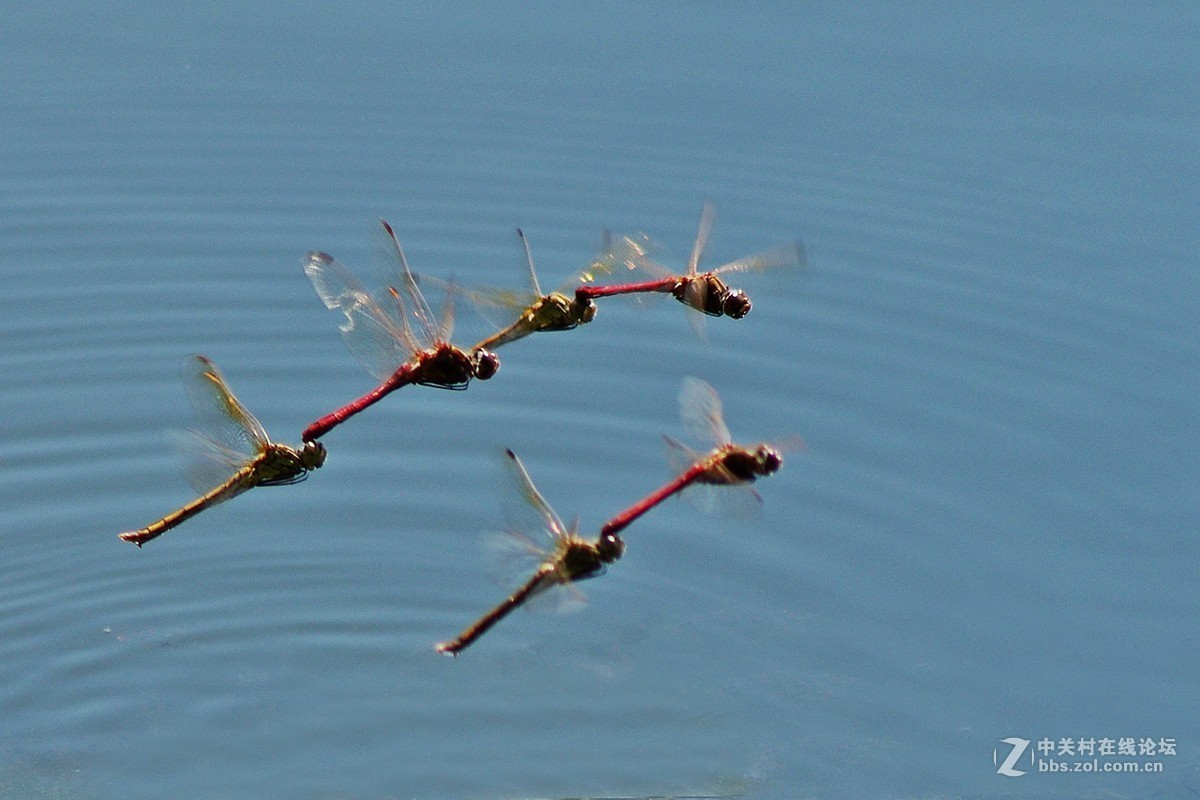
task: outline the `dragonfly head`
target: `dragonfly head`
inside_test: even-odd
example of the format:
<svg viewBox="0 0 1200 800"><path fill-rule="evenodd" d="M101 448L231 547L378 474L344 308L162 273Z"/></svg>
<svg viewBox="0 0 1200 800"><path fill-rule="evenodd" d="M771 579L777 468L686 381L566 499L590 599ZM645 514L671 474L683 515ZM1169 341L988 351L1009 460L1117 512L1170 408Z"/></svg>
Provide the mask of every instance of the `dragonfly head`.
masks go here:
<svg viewBox="0 0 1200 800"><path fill-rule="evenodd" d="M722 301L722 312L724 315L734 319L741 319L747 315L750 311L752 306L751 300L745 292L741 290L730 290L725 295Z"/></svg>
<svg viewBox="0 0 1200 800"><path fill-rule="evenodd" d="M624 553L625 544L621 538L615 533L607 533L601 535L596 545L597 550L600 558L603 563L612 563L619 559Z"/></svg>
<svg viewBox="0 0 1200 800"><path fill-rule="evenodd" d="M754 452L755 465L754 467L756 474L765 476L773 474L783 465L783 459L778 450L766 444L762 444L757 447Z"/></svg>
<svg viewBox="0 0 1200 800"><path fill-rule="evenodd" d="M303 467L307 470L315 469L320 467L324 464L327 454L326 448L320 442L314 441L306 441L300 453L300 461Z"/></svg>
<svg viewBox="0 0 1200 800"><path fill-rule="evenodd" d="M474 351L471 356L472 370L474 377L480 380L488 380L498 371L500 364L499 358L495 353L483 348Z"/></svg>
<svg viewBox="0 0 1200 800"><path fill-rule="evenodd" d="M591 298L581 297L577 295L571 306L571 316L580 324L585 324L591 322L595 317L597 310L596 304Z"/></svg>

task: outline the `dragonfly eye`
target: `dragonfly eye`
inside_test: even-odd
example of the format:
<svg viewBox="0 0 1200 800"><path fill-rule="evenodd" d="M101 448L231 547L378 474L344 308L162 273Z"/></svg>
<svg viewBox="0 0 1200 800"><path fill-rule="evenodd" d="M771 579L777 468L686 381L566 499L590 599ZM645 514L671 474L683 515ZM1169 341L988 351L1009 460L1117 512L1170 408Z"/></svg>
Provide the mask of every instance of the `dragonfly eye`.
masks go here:
<svg viewBox="0 0 1200 800"><path fill-rule="evenodd" d="M305 469L309 470L317 468L323 465L327 455L326 447L319 442L313 441L306 442L305 441L300 460Z"/></svg>
<svg viewBox="0 0 1200 800"><path fill-rule="evenodd" d="M486 349L480 349L473 354L473 367L474 377L481 380L489 380L498 370L500 365L500 361L497 355Z"/></svg>
<svg viewBox="0 0 1200 800"><path fill-rule="evenodd" d="M746 316L750 312L752 305L751 301L747 294L741 290L733 290L728 293L724 299L722 305L722 311L724 315L734 319L740 319Z"/></svg>
<svg viewBox="0 0 1200 800"><path fill-rule="evenodd" d="M597 543L597 549L602 561L606 563L610 563L619 559L623 554L625 548L625 544L621 538L616 533L608 533L601 536Z"/></svg>
<svg viewBox="0 0 1200 800"><path fill-rule="evenodd" d="M575 302L573 310L573 316L577 319L579 323L584 324L591 322L594 318L597 312L597 308L593 300L587 299L581 302L577 299Z"/></svg>
<svg viewBox="0 0 1200 800"><path fill-rule="evenodd" d="M783 462L782 456L778 452L772 448L764 445L759 447L757 452L756 459L762 474L767 475L773 474L782 466Z"/></svg>

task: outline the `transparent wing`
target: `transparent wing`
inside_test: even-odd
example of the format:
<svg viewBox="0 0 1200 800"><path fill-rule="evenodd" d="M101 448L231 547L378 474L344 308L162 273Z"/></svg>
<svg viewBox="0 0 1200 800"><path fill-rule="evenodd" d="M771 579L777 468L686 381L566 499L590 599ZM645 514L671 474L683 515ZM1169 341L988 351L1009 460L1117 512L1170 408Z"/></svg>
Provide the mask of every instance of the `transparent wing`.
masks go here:
<svg viewBox="0 0 1200 800"><path fill-rule="evenodd" d="M343 310L369 295L367 290L351 271L327 253L314 251L307 254L303 269L318 296L329 310Z"/></svg>
<svg viewBox="0 0 1200 800"><path fill-rule="evenodd" d="M424 274L415 274L415 279L419 285L435 288L442 292L449 292L452 285L458 298L464 299L473 305L485 308L492 308L517 311L529 307L538 298L527 292L489 286L464 286Z"/></svg>
<svg viewBox="0 0 1200 800"><path fill-rule="evenodd" d="M522 230L518 228L517 232L523 246L533 294L537 297L543 296L537 276L528 241Z"/></svg>
<svg viewBox="0 0 1200 800"><path fill-rule="evenodd" d="M434 341L441 342L449 342L453 332L455 320L456 302L459 292L457 285L451 280L442 308L442 312L435 335Z"/></svg>
<svg viewBox="0 0 1200 800"><path fill-rule="evenodd" d="M803 438L794 434L790 434L785 436L775 437L770 440L771 446L783 453L792 453L807 451L807 444Z"/></svg>
<svg viewBox="0 0 1200 800"><path fill-rule="evenodd" d="M664 442L668 464L672 476L677 476L690 468L704 457L704 454L698 452L679 441L667 435L663 435Z"/></svg>
<svg viewBox="0 0 1200 800"><path fill-rule="evenodd" d="M554 557L554 548L547 545L545 536L541 536L536 540L527 533L516 529L516 525L511 525L502 531L491 531L485 534L483 541L491 576L499 585L515 585L526 580L544 563Z"/></svg>
<svg viewBox="0 0 1200 800"><path fill-rule="evenodd" d="M737 259L713 270L713 274L721 275L749 271L755 271L779 268L801 268L807 264L807 256L804 246L800 241L796 240L779 246L774 249Z"/></svg>
<svg viewBox="0 0 1200 800"><path fill-rule="evenodd" d="M529 245L522 230L518 228L517 232L523 248L523 265L526 270L532 290L516 290L491 286L463 286L431 276L422 274L415 274L414 278L418 286L434 288L444 293L450 291L452 285L458 298L479 309L499 309L519 313L531 307L541 298L542 294L534 266Z"/></svg>
<svg viewBox="0 0 1200 800"><path fill-rule="evenodd" d="M586 606L587 600L586 594L579 587L579 581L565 583L559 582L545 582L527 601L525 606L528 611L536 613L551 613L558 614L575 612L581 610Z"/></svg>
<svg viewBox="0 0 1200 800"><path fill-rule="evenodd" d="M195 430L177 430L169 432L175 449L183 462L184 473L189 485L199 493L204 494L226 481L230 476L249 463L250 459L244 454L231 449Z"/></svg>
<svg viewBox="0 0 1200 800"><path fill-rule="evenodd" d="M715 208L710 201L706 201L703 207L696 240L688 264L687 274L696 275L700 259L707 245L715 220Z"/></svg>
<svg viewBox="0 0 1200 800"><path fill-rule="evenodd" d="M695 336L702 342L707 344L708 340L706 332L707 325L706 320L707 315L698 309L707 308L707 297L709 290L709 281L702 280L692 280L685 285L683 302L691 309L693 313L687 313L686 318Z"/></svg>
<svg viewBox="0 0 1200 800"><path fill-rule="evenodd" d="M385 220L380 219L383 232L383 241L382 245L410 307L409 312L416 321L422 346L430 346L440 338L440 327L410 268L400 243L391 225Z"/></svg>
<svg viewBox="0 0 1200 800"><path fill-rule="evenodd" d="M560 542L569 537L569 531L535 486L519 458L510 449L505 452L505 474L514 491L507 492L506 499L505 516L511 530L538 544L539 549L549 554L555 553Z"/></svg>
<svg viewBox="0 0 1200 800"><path fill-rule="evenodd" d="M686 502L706 514L727 519L748 520L760 518L763 512L763 501L761 496L749 483L727 485L699 484L693 486L683 493Z"/></svg>
<svg viewBox="0 0 1200 800"><path fill-rule="evenodd" d="M403 304L396 293L385 291L372 296L346 267L326 253L311 252L305 261L304 269L318 296L329 309L342 311L346 319L339 327L349 351L375 378L383 380L409 359L418 346L406 321Z"/></svg>
<svg viewBox="0 0 1200 800"><path fill-rule="evenodd" d="M671 274L669 270L656 261L654 257L662 249L645 234L615 236L602 251L579 275L582 282L587 283L593 282L602 277L612 275L616 281L625 282L620 275L632 271L639 271L647 273L649 277L665 277Z"/></svg>
<svg viewBox="0 0 1200 800"><path fill-rule="evenodd" d="M197 432L239 456L245 462L263 452L270 443L268 436L260 423L237 399L229 389L214 363L203 355L194 355L186 358L181 369L186 392L195 414Z"/></svg>
<svg viewBox="0 0 1200 800"><path fill-rule="evenodd" d="M682 425L691 437L698 442L711 443L722 445L730 443L732 439L723 417L721 400L714 389L707 383L698 378L690 376L684 378L679 395L679 412Z"/></svg>

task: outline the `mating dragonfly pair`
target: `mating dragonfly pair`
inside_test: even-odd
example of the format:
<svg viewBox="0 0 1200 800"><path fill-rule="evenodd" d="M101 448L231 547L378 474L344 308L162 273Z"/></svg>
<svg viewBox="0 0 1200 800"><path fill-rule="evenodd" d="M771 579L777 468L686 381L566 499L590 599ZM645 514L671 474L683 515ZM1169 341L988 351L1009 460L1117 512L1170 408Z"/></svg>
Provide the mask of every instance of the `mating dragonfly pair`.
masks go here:
<svg viewBox="0 0 1200 800"><path fill-rule="evenodd" d="M508 530L514 542L540 560L529 579L516 591L452 639L435 645L436 651L455 656L519 606L537 595L603 574L607 566L622 557L626 546L620 535L634 521L669 498L693 486L708 488L739 487L755 503L763 502L750 485L759 478L774 474L783 464L781 449L802 446L798 439L779 444L740 445L734 442L723 417L721 400L713 388L699 378L685 378L679 400L681 421L691 437L715 444L707 453L699 453L671 437L663 436L676 474L672 480L602 524L595 542L579 536L576 521L567 527L535 487L519 458L510 450L506 451L507 463L524 504L535 511L539 530Z"/></svg>

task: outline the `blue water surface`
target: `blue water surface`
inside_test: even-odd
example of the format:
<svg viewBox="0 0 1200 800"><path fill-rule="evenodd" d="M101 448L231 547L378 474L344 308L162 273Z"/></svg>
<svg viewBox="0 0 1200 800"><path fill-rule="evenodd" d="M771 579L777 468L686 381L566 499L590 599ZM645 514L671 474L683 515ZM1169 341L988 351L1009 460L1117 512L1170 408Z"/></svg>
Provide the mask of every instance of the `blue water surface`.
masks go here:
<svg viewBox="0 0 1200 800"><path fill-rule="evenodd" d="M1193 5L998 5L552 4L167 7L12 4L0 29L0 629L0 796L96 798L1192 797L1200 791L1197 593L1200 174L1200 16ZM605 302L593 324L505 346L499 375L462 393L406 388L328 435L329 462L301 486L253 490L138 550L116 538L192 498L164 431L191 423L178 365L187 353L206 353L276 439L295 443L306 423L371 388L300 269L306 251L324 250L371 277L374 220L391 219L416 270L474 285L523 285L516 226L526 230L545 286L563 283L593 257L604 229L652 234L670 265L685 264L706 198L720 210L705 264L715 265L799 237L810 254L806 270L742 276L755 308L745 320L711 319L699 340L678 303ZM582 588L590 602L573 614L515 613L457 660L431 649L516 587L492 580L484 539L503 522L502 449L516 449L552 505L587 532L668 478L659 434L681 435L674 399L686 374L714 384L738 440L803 437L779 474L760 483L761 516L710 516L674 500L629 528L625 558ZM1059 740L1152 739L1155 754L1097 756L1095 765L1161 763L1162 772L1045 774ZM1031 742L1015 777L998 774L1013 738ZM465 344L484 326L464 316Z"/></svg>

